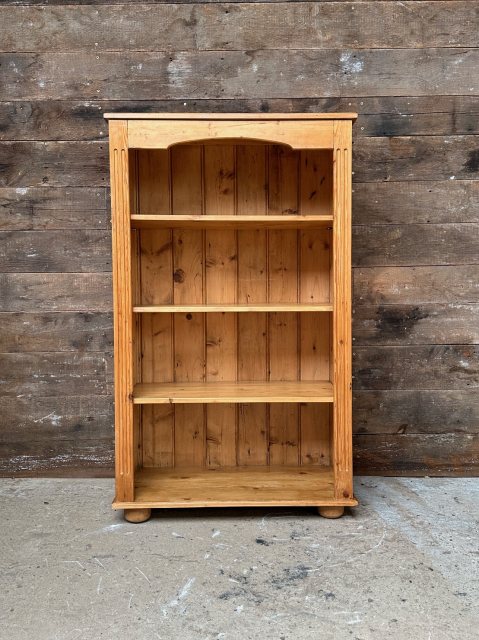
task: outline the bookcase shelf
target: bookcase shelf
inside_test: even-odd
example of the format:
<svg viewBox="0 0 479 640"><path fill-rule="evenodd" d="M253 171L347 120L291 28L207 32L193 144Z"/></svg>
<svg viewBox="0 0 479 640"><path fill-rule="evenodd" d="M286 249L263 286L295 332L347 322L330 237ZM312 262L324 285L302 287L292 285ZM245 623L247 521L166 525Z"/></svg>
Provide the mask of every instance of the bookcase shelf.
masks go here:
<svg viewBox="0 0 479 640"><path fill-rule="evenodd" d="M206 229L242 228L297 229L310 227L331 226L333 222L333 215L266 215L156 215L132 214L131 219L131 226L136 229L149 228L202 228Z"/></svg>
<svg viewBox="0 0 479 640"><path fill-rule="evenodd" d="M120 502L112 504L114 508L193 508L219 506L223 507L254 506L270 507L281 506L355 506L358 502L353 498L335 499L334 490L334 471L328 467L267 466L239 467L216 469L184 469L144 468L137 473L135 484L135 501L130 503Z"/></svg>
<svg viewBox="0 0 479 640"><path fill-rule="evenodd" d="M273 114L263 115L165 114L120 114L110 119L115 355L115 422L116 494L112 507L125 510L125 518L133 523L147 520L153 508L183 507L300 505L317 507L324 517L340 517L345 506L354 506L352 466L351 365L351 135L354 114Z"/></svg>
<svg viewBox="0 0 479 640"><path fill-rule="evenodd" d="M329 381L303 381L295 382L267 381L265 382L224 382L184 383L148 383L135 385L133 395L133 403L138 404L230 403L297 403L301 402L316 403L333 403L333 387Z"/></svg>
<svg viewBox="0 0 479 640"><path fill-rule="evenodd" d="M223 304L163 305L156 305L134 306L133 309L134 313L249 313L260 312L277 313L292 312L296 313L317 312L331 312L333 309L333 305L329 303L318 304L298 303L253 303L245 305L229 304Z"/></svg>

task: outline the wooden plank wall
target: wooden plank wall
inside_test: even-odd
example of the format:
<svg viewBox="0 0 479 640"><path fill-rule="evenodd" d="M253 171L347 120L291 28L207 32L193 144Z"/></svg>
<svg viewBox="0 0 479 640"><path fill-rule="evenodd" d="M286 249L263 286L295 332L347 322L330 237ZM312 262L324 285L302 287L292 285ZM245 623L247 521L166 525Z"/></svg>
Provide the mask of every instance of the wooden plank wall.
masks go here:
<svg viewBox="0 0 479 640"><path fill-rule="evenodd" d="M354 414L356 472L378 474L476 475L479 469L479 96L478 0L449 1L183 2L96 0L58 1L4 0L0 7L0 211L0 383L0 471L6 475L110 475L113 469L111 283L107 137L103 111L359 111L354 143Z"/></svg>

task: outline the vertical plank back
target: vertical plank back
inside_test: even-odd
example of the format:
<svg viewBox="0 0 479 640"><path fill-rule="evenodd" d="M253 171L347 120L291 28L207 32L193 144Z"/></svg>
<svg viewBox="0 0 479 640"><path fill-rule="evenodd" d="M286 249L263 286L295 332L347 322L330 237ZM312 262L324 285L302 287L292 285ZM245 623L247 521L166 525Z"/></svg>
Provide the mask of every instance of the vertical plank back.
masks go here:
<svg viewBox="0 0 479 640"><path fill-rule="evenodd" d="M238 303L264 302L268 299L267 252L267 233L264 229L238 230ZM266 188L267 172L266 145L239 145L237 149L237 215L265 215L267 208ZM238 381L267 380L267 317L265 313L238 314ZM264 465L268 463L268 407L263 404L239 405L238 419L237 460L239 465Z"/></svg>
<svg viewBox="0 0 479 640"><path fill-rule="evenodd" d="M298 232L294 230L268 230L268 302L298 302ZM275 145L269 147L268 186L268 213L275 215L288 215L297 213L299 208L299 153L283 147ZM299 370L298 314L273 312L268 314L269 356L269 379L273 381L291 381L298 380ZM297 404L281 403L270 405L269 420L269 452L271 465L297 465L299 461L299 409Z"/></svg>
<svg viewBox="0 0 479 640"><path fill-rule="evenodd" d="M331 233L327 228L299 230L299 302L331 302L330 288L331 284L330 275ZM330 151L301 151L300 179L301 213L304 215L332 213L332 160ZM330 315L303 313L300 318L300 380L320 380L329 379L330 369ZM330 464L330 431L328 407L315 404L302 404L300 413L301 464Z"/></svg>
<svg viewBox="0 0 479 640"><path fill-rule="evenodd" d="M204 231L195 229L173 229L173 300L175 304L192 304L204 302ZM185 145L171 148L172 215L184 215L190 213L199 214L203 213L203 147L199 145ZM205 319L203 313L180 313L174 315L174 378L176 382L205 381ZM175 467L205 466L205 444L206 440L205 419L206 407L200 404L177 405L175 409Z"/></svg>
<svg viewBox="0 0 479 640"><path fill-rule="evenodd" d="M206 256L205 299L206 303L235 303L237 299L237 238L235 229L216 229L206 231ZM204 212L209 215L235 215L235 190L236 154L234 145L211 145L204 148ZM206 315L206 380L213 382L228 381L235 381L237 370L237 338L236 315L229 313L215 313ZM210 467L236 466L236 433L237 409L234 404L207 405L206 464Z"/></svg>
<svg viewBox="0 0 479 640"><path fill-rule="evenodd" d="M321 228L297 230L182 229L166 230L145 229L141 233L136 251L140 254L139 280L142 304L327 302L332 301L331 252L331 231ZM294 151L277 145L193 144L174 147L169 151L143 150L138 152L137 179L138 183L137 210L142 213L232 215L274 215L331 213L332 201L332 178L331 153L322 151ZM330 314L272 312L239 314L221 313L142 314L141 319L142 382L187 381L324 380L332 375L332 319ZM267 405L146 405L142 410L143 466L202 466L330 464L330 417L327 405L286 403Z"/></svg>
<svg viewBox="0 0 479 640"><path fill-rule="evenodd" d="M153 304L169 304L173 303L172 230L166 229L149 229L141 231L140 254L141 303L146 305ZM142 351L142 382L169 381L174 381L173 366L173 315L161 314L141 314ZM170 213L170 153L166 150L140 150L138 154L138 208L143 214ZM174 441L174 408L167 405L143 405L142 410L143 454L143 463L145 467L173 467Z"/></svg>

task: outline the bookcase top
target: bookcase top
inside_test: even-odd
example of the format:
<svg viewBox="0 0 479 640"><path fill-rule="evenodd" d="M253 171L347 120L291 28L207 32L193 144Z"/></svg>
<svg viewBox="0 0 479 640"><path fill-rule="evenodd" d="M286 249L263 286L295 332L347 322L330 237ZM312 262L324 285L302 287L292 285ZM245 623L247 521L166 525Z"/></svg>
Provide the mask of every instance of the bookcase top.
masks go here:
<svg viewBox="0 0 479 640"><path fill-rule="evenodd" d="M108 120L112 119L133 120L208 120L356 120L358 113L170 113L130 113L124 112L122 113L105 113L104 118Z"/></svg>

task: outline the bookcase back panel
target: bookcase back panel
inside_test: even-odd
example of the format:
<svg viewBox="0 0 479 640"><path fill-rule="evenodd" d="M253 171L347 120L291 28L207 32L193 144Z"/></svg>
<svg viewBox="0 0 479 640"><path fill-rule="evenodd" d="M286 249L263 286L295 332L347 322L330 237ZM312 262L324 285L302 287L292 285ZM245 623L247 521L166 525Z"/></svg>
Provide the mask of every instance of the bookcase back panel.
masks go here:
<svg viewBox="0 0 479 640"><path fill-rule="evenodd" d="M331 255L331 231L325 227L297 230L252 229L145 229L135 232L133 245L140 259L133 290L136 305L268 303L332 303L330 287ZM332 213L332 164L330 151L295 151L276 145L191 144L174 146L169 150L143 150L134 152L133 212L145 214L198 215L312 215ZM137 330L141 353L138 359L137 381L148 382L330 380L331 320L330 313L227 313L141 313ZM144 405L141 409L143 466L165 467L329 464L330 406L318 404L224 404Z"/></svg>

